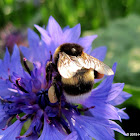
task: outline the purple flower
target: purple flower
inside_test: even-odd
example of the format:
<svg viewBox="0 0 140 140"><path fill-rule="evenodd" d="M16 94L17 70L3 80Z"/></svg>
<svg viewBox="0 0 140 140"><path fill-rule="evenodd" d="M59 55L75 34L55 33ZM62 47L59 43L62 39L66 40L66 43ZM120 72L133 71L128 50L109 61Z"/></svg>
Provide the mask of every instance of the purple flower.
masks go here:
<svg viewBox="0 0 140 140"><path fill-rule="evenodd" d="M124 83L113 83L114 75L105 77L99 85L91 91L91 95L85 101L80 101L81 107L77 105L72 104L68 103L63 95L60 97L62 102L50 103L48 96L48 92L50 85L53 81L46 81L46 64L50 61L51 57L54 53L55 49L59 46L64 43L75 43L79 44L84 47L84 51L89 54L103 61L106 53L106 47L100 47L93 50L91 45L93 41L98 35L89 36L80 38L81 31L80 24L79 24L72 28L66 27L62 29L52 16L51 18L50 16L47 28L45 29L35 25L41 34L41 40L35 32L30 29L28 30L28 34L29 48L23 47L19 47L24 57L23 61L23 68L20 61L20 55L18 47L15 44L14 48L13 53L11 57L7 49L3 60L0 60L0 101L1 99L0 108L0 139L3 140L19 139L24 140L47 140L45 139L54 140L89 140L93 138L100 140L115 140L114 131L118 131L124 135L126 135L122 129L114 120L128 119L129 117L124 111L125 108L121 109L117 108L116 106L122 103L131 96L131 95L123 91ZM30 122L28 130L21 136L20 133L25 123L27 123ZM30 61L32 69L27 65L27 60ZM112 68L115 74L116 66L116 62ZM95 82L99 82L96 79Z"/></svg>
<svg viewBox="0 0 140 140"><path fill-rule="evenodd" d="M26 33L22 30L24 29L20 30L15 27L10 23L9 23L4 27L5 28L1 30L0 35L0 43L1 41L0 46L4 51L6 46L7 47L11 55L14 46L15 44L19 45L23 45L28 46L27 39L26 40L27 36Z"/></svg>

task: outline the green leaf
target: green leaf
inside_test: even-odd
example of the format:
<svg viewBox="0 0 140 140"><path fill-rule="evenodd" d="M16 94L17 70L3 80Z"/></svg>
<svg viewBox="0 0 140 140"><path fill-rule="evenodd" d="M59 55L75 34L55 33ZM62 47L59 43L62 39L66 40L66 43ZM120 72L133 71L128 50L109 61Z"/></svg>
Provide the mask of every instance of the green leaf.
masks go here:
<svg viewBox="0 0 140 140"><path fill-rule="evenodd" d="M126 106L131 105L136 107L140 109L140 87L131 86L129 85L125 85L124 87L124 91L128 92L128 93L132 94L132 97L125 102L124 101L123 106Z"/></svg>

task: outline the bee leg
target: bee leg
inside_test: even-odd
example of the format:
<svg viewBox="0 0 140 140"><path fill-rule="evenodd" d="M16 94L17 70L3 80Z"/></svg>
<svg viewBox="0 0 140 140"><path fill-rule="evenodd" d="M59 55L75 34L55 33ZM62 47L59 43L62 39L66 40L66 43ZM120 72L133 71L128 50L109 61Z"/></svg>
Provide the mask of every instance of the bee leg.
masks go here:
<svg viewBox="0 0 140 140"><path fill-rule="evenodd" d="M52 103L56 103L58 100L59 104L59 116L61 116L61 100L62 90L61 77L59 73L57 71L56 66L53 62L49 61L47 64L46 69L46 79L48 84L47 87L49 88L48 93L48 97L50 102Z"/></svg>
<svg viewBox="0 0 140 140"><path fill-rule="evenodd" d="M60 100L60 98L62 94L62 89L61 76L58 74L57 73L53 79L53 81L52 85L54 85L56 94L56 96L58 99L59 102Z"/></svg>
<svg viewBox="0 0 140 140"><path fill-rule="evenodd" d="M61 99L60 97L59 106L59 112L58 117L62 116L61 115Z"/></svg>
<svg viewBox="0 0 140 140"><path fill-rule="evenodd" d="M57 97L59 104L59 112L58 117L62 116L61 115L61 100L62 90L61 77L59 74L55 76L53 80L53 84L55 88L56 97Z"/></svg>
<svg viewBox="0 0 140 140"><path fill-rule="evenodd" d="M49 100L51 103L55 103L58 102L59 103L58 107L59 105L59 115L58 115L60 118L61 114L61 100L62 90L61 77L58 73L54 78L53 76L53 81L48 91L48 94Z"/></svg>
<svg viewBox="0 0 140 140"><path fill-rule="evenodd" d="M46 75L47 87L49 88L51 85L52 80L53 76L53 72L55 72L55 64L53 62L49 61L46 66Z"/></svg>

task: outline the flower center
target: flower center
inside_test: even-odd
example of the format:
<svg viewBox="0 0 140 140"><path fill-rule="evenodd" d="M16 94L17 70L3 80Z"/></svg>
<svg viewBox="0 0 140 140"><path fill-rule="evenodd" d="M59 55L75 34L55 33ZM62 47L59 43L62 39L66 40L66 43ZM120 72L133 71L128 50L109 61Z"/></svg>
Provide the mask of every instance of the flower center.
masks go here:
<svg viewBox="0 0 140 140"><path fill-rule="evenodd" d="M48 90L42 90L38 92L37 95L37 102L39 106L43 109L45 109L47 105L48 106L50 104L48 96Z"/></svg>

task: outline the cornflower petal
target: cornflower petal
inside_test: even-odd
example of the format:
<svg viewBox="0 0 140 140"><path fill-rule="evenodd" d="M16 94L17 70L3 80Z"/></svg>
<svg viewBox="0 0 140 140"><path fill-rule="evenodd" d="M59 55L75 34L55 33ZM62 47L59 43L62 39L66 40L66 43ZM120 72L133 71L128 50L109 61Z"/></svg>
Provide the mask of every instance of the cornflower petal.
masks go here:
<svg viewBox="0 0 140 140"><path fill-rule="evenodd" d="M1 93L0 96L3 97L10 95L11 91L10 93L9 88L11 88L11 87L10 83L5 80L0 79L0 89Z"/></svg>
<svg viewBox="0 0 140 140"><path fill-rule="evenodd" d="M111 87L110 94L108 96L107 100L108 102L116 98L122 91L124 87L124 83L114 83L116 84L112 84L112 89Z"/></svg>
<svg viewBox="0 0 140 140"><path fill-rule="evenodd" d="M122 120L123 119L129 119L129 117L123 110L127 109L125 108L120 109L116 108L118 111L118 113Z"/></svg>
<svg viewBox="0 0 140 140"><path fill-rule="evenodd" d="M49 34L52 38L54 41L56 46L59 46L62 42L61 43L61 38L59 37L61 37L63 33L61 27L60 26L52 16L50 16L47 27L47 30Z"/></svg>
<svg viewBox="0 0 140 140"><path fill-rule="evenodd" d="M10 70L11 76L13 73L14 72L20 75L21 76L23 76L23 70L20 60L20 54L19 49L17 45L15 45L13 51L13 53L11 57Z"/></svg>
<svg viewBox="0 0 140 140"><path fill-rule="evenodd" d="M8 78L10 65L10 54L8 50L8 48L6 48L6 51L5 56L3 62L1 59L0 62L0 77L4 79Z"/></svg>
<svg viewBox="0 0 140 140"><path fill-rule="evenodd" d="M108 133L108 129L110 129L109 127L107 130L107 126L109 126L108 122L106 121L99 121L92 117L82 116L72 115L72 117L70 114L66 115L66 117L67 117L70 122L71 120L71 127L78 133L80 138L82 139L80 140L90 140L90 139L92 140L92 137L98 140L114 140L114 138Z"/></svg>
<svg viewBox="0 0 140 140"><path fill-rule="evenodd" d="M6 67L8 69L8 66L10 65L10 54L8 50L8 48L6 48L6 53L5 53L4 62L3 62L5 66L4 67ZM6 65L7 64L7 65ZM6 66L7 66L7 67Z"/></svg>
<svg viewBox="0 0 140 140"><path fill-rule="evenodd" d="M54 125L49 125L46 119L44 119L44 126L43 131L41 135L38 140L46 140L44 139L48 140L46 139L51 140L62 140L67 136L64 135L60 132L59 131L57 128L56 129Z"/></svg>
<svg viewBox="0 0 140 140"><path fill-rule="evenodd" d="M7 115L2 104L0 102L0 129L4 128L6 124L6 122L9 116Z"/></svg>
<svg viewBox="0 0 140 140"><path fill-rule="evenodd" d="M119 116L117 111L115 107L109 104L105 103L101 101L96 100L96 103L93 99L89 100L88 98L87 102L83 103L87 108L88 108L92 106L96 106L94 108L89 111L93 114L94 117L99 118L112 119L116 120L120 120L120 116Z"/></svg>
<svg viewBox="0 0 140 140"><path fill-rule="evenodd" d="M21 138L23 137L19 138L22 140L37 140L38 139L38 135L30 135L32 136L25 137Z"/></svg>
<svg viewBox="0 0 140 140"><path fill-rule="evenodd" d="M72 133L67 136L64 140L79 140L78 135L76 131L73 131Z"/></svg>
<svg viewBox="0 0 140 140"><path fill-rule="evenodd" d="M40 39L38 35L36 34L38 33L36 33L32 30L29 28L28 31L28 40L30 48L31 47L35 47L33 46L37 47L38 46L38 42L40 42Z"/></svg>
<svg viewBox="0 0 140 140"><path fill-rule="evenodd" d="M40 41L40 40L36 33L30 29L28 29L28 38L30 47L29 48L25 47L20 46L22 47L20 47L22 53L24 54L25 58L31 62L36 63L38 62L39 63L45 64L46 62L45 60L49 59L49 55L50 55L47 49L47 47L43 41ZM36 55L37 54L39 55Z"/></svg>
<svg viewBox="0 0 140 140"><path fill-rule="evenodd" d="M89 54L92 56L100 60L100 61L104 61L106 55L107 49L105 46L103 46L93 49L93 51Z"/></svg>
<svg viewBox="0 0 140 140"><path fill-rule="evenodd" d="M10 55L8 49L6 49L6 53L4 59L0 64L1 65L0 76L1 77L4 79L8 79L10 74L11 75L12 75L14 71L15 73L16 71L16 73L21 75L22 77L23 73L23 69L22 66L20 62L20 55L19 50L16 44L14 47L13 53L10 59Z"/></svg>
<svg viewBox="0 0 140 140"><path fill-rule="evenodd" d="M63 43L79 43L77 41L80 36L81 32L81 28L80 24L78 24L75 26L76 27L70 28L66 30L65 31L63 35Z"/></svg>
<svg viewBox="0 0 140 140"><path fill-rule="evenodd" d="M50 46L51 42L51 37L49 36L47 31L43 28L37 25L34 25L37 30L41 33L41 37L44 42L45 42L47 46Z"/></svg>
<svg viewBox="0 0 140 140"><path fill-rule="evenodd" d="M126 92L122 91L116 98L111 101L110 100L110 104L111 104L115 106L122 104L125 100L129 99L132 95Z"/></svg>
<svg viewBox="0 0 140 140"><path fill-rule="evenodd" d="M64 32L71 27L67 26L66 26L63 28L63 32Z"/></svg>
<svg viewBox="0 0 140 140"><path fill-rule="evenodd" d="M23 125L23 123L22 123L18 120L15 122L5 130L0 132L0 139L3 140L13 140L18 136L19 136L21 129Z"/></svg>
<svg viewBox="0 0 140 140"><path fill-rule="evenodd" d="M109 120L110 125L111 123L111 128L116 131L121 133L126 136L127 136L123 129L119 126L116 122Z"/></svg>
<svg viewBox="0 0 140 140"><path fill-rule="evenodd" d="M80 38L77 43L82 46L84 47L85 52L91 47L92 43L97 37L97 35L91 35L93 36L88 36Z"/></svg>

